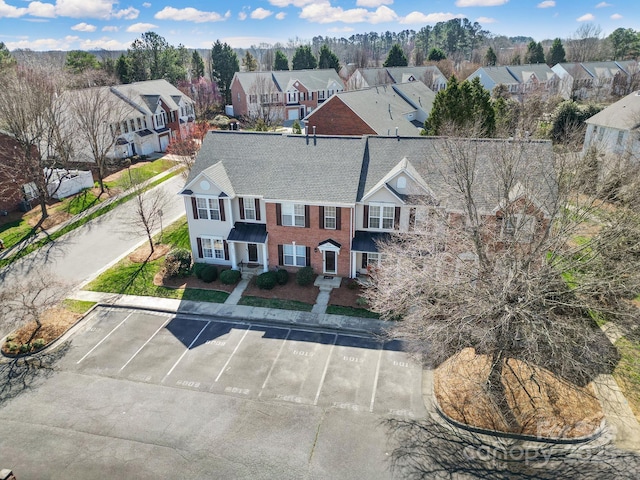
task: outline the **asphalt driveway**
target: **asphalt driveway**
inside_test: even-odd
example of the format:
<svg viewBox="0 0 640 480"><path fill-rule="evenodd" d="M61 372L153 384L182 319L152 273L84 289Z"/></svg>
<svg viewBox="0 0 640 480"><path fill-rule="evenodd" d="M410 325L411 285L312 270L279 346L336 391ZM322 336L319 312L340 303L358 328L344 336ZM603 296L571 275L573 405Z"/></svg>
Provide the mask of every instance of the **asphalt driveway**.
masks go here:
<svg viewBox="0 0 640 480"><path fill-rule="evenodd" d="M0 449L3 466L12 468L19 478L263 478L392 478L388 462L387 432L380 422L389 415L419 417L426 415L421 395L421 368L410 361L396 342L386 343L374 338L331 332L117 308L99 308L83 321L55 362L49 378L34 379L29 389L6 401L0 412Z"/></svg>

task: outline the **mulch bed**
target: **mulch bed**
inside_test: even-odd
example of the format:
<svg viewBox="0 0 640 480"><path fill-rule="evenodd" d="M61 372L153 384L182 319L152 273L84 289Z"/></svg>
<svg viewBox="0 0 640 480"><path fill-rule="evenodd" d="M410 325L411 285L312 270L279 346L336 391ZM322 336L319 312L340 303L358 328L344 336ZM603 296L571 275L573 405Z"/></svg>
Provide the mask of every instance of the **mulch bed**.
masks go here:
<svg viewBox="0 0 640 480"><path fill-rule="evenodd" d="M161 286L176 289L198 289L223 291L229 293L233 291L236 285L228 285L221 283L217 278L215 281L207 283L194 276L184 277L180 278L176 277L170 278L164 278L161 271L154 278L154 284L157 286Z"/></svg>
<svg viewBox="0 0 640 480"><path fill-rule="evenodd" d="M343 278L340 287L332 289L330 294L329 305L333 305L356 308L363 308L363 306L357 303L358 298L363 297L363 287L354 279Z"/></svg>
<svg viewBox="0 0 640 480"><path fill-rule="evenodd" d="M602 409L591 386L579 387L560 380L550 372L541 368L534 369L517 360L510 359L509 364L518 374L518 378L505 367L503 371L502 382L507 392L508 404L520 427L515 433L552 438L576 438L594 433L600 425L603 418ZM489 371L489 358L482 355L476 355L473 349L467 348L450 358L434 370L434 380L435 394L441 409L450 417L461 423L485 429L506 432L510 431L500 412L486 393L485 384Z"/></svg>
<svg viewBox="0 0 640 480"><path fill-rule="evenodd" d="M277 285L271 290L265 290L258 288L255 282L256 277L253 277L249 284L241 296L251 296L269 299L294 300L309 304L315 304L319 292L319 288L313 285L303 286L298 285L295 281L295 276L291 274L289 281L284 285Z"/></svg>
<svg viewBox="0 0 640 480"><path fill-rule="evenodd" d="M82 314L72 312L62 307L53 307L42 314L42 326L38 331L36 322L31 322L23 326L8 336L12 343L19 345L30 342L31 343L38 339L42 339L45 345L62 336L82 315ZM15 354L19 352L10 352L8 348L8 341L2 345L2 352L9 354Z"/></svg>

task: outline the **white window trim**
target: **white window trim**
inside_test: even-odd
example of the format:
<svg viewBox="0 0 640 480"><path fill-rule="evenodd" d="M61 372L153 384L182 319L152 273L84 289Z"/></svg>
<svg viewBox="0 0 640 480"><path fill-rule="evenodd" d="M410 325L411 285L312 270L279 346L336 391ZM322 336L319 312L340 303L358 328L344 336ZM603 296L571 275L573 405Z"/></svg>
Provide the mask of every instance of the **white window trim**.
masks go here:
<svg viewBox="0 0 640 480"><path fill-rule="evenodd" d="M337 207L333 206L324 206L324 229L333 230L337 229ZM329 226L328 221L333 221L333 226ZM332 215L328 214L330 210L333 210Z"/></svg>
<svg viewBox="0 0 640 480"><path fill-rule="evenodd" d="M304 228L306 224L305 211L305 205L296 203L283 203L281 208L282 210L282 225L285 226L301 227ZM291 223L284 222L286 217L291 217ZM302 213L296 213L296 208L302 208ZM302 223L300 226L296 221L302 218Z"/></svg>
<svg viewBox="0 0 640 480"><path fill-rule="evenodd" d="M255 198L243 198L244 216L244 220L250 220L255 221L256 217Z"/></svg>
<svg viewBox="0 0 640 480"><path fill-rule="evenodd" d="M221 220L218 198L204 197L200 196L196 196L196 205L198 213L198 219L211 220ZM205 202L205 206L201 206L201 201ZM200 212L206 212L206 215L204 215Z"/></svg>
<svg viewBox="0 0 640 480"><path fill-rule="evenodd" d="M202 246L202 252L203 258L208 258L216 260L225 260L224 247L224 240L222 237L204 236L200 237Z"/></svg>
<svg viewBox="0 0 640 480"><path fill-rule="evenodd" d="M302 267L306 266L306 246L302 245L298 245L294 243L295 244L283 244L283 265L288 266ZM290 259L288 263L287 259L288 256ZM301 260L301 264L297 263ZM289 251L287 254L287 249Z"/></svg>
<svg viewBox="0 0 640 480"><path fill-rule="evenodd" d="M369 203L367 224L369 229L382 230L393 230L396 221L395 216L395 210L396 206L394 204L382 203ZM384 216L384 212L385 208L391 209L391 216ZM373 216L372 212L375 208L379 208L380 212L378 216ZM391 220L391 225L388 227L384 227L384 219ZM376 219L378 226L371 226L372 222L371 223L372 218Z"/></svg>

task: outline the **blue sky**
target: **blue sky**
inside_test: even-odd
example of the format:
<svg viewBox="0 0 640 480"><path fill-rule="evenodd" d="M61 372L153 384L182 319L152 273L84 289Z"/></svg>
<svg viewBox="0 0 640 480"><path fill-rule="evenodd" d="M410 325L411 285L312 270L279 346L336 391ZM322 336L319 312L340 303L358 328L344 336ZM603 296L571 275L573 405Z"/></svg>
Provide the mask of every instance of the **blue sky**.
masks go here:
<svg viewBox="0 0 640 480"><path fill-rule="evenodd" d="M183 0L114 1L110 0L0 0L0 39L9 49L56 50L126 49L141 33L151 30L162 36L172 45L182 44L190 48L209 48L218 38L236 48L246 48L253 44L280 42L284 44L291 39L309 40L316 35L344 37L366 32L398 31L406 29L418 30L424 26L458 17L476 21L492 33L510 36L523 35L532 37L538 41L554 37L566 38L574 34L581 24L588 23L601 28L602 35L607 35L620 26L640 31L640 11L636 0L355 0L259 0L255 1Z"/></svg>

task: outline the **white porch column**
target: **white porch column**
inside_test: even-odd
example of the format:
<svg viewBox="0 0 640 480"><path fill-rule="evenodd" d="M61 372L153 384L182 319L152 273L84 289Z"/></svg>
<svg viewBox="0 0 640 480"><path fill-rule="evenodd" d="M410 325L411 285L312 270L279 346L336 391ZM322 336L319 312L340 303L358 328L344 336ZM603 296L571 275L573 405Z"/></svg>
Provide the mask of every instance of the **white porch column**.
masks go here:
<svg viewBox="0 0 640 480"><path fill-rule="evenodd" d="M350 252L351 256L351 273L350 277L354 279L357 275L357 253L352 251Z"/></svg>
<svg viewBox="0 0 640 480"><path fill-rule="evenodd" d="M263 272L267 272L269 268L268 261L267 246L266 242L262 244L262 248L263 268Z"/></svg>
<svg viewBox="0 0 640 480"><path fill-rule="evenodd" d="M233 243L228 243L229 247L229 254L232 267L233 270L238 270L238 267L236 259L236 246L235 242Z"/></svg>

